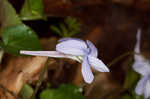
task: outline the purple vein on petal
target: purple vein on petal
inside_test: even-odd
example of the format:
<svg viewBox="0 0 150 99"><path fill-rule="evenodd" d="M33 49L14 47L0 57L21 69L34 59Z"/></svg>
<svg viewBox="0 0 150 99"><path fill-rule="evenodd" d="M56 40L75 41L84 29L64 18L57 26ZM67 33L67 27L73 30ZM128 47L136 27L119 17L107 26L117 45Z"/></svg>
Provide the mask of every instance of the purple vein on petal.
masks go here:
<svg viewBox="0 0 150 99"><path fill-rule="evenodd" d="M94 76L91 70L90 66L88 62L87 57L85 57L82 64L82 74L85 81L86 82L90 84L90 82L91 84L94 78Z"/></svg>
<svg viewBox="0 0 150 99"><path fill-rule="evenodd" d="M68 47L73 48L71 47L76 48L87 48L87 46L85 42L81 42L80 40L70 39L72 40L67 40L59 43L55 46L57 47L59 45L66 47Z"/></svg>
<svg viewBox="0 0 150 99"><path fill-rule="evenodd" d="M75 40L79 41L84 42L84 41L78 38L73 38L65 37L67 38L63 38L57 41L60 42L58 43L65 41L71 40Z"/></svg>
<svg viewBox="0 0 150 99"><path fill-rule="evenodd" d="M98 52L96 47L95 46L91 41L88 40L86 41L88 46L89 46L90 50L90 53L89 54L95 57L99 56L98 55Z"/></svg>
<svg viewBox="0 0 150 99"><path fill-rule="evenodd" d="M100 71L101 72L109 72L109 69L107 67L102 61L95 57L89 55L88 58L89 63L91 66L92 67L96 70Z"/></svg>
<svg viewBox="0 0 150 99"><path fill-rule="evenodd" d="M88 53L84 51L87 49L87 46L85 42L77 41L79 40L67 40L69 41L64 41L60 43L59 42L56 46L56 51L61 52L66 54L77 55L84 55Z"/></svg>

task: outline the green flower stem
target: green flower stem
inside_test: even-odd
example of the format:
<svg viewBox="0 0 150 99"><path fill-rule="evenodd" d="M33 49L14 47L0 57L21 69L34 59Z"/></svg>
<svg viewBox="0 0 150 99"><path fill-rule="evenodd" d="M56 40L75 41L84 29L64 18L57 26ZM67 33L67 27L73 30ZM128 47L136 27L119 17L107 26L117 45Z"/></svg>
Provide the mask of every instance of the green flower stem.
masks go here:
<svg viewBox="0 0 150 99"><path fill-rule="evenodd" d="M27 3L30 11L31 9L30 1L28 0L27 0L23 2L25 3L27 1Z"/></svg>
<svg viewBox="0 0 150 99"><path fill-rule="evenodd" d="M45 66L41 74L40 75L38 82L37 82L35 90L33 94L30 99L35 99L33 98L37 95L36 94L40 87L42 83L43 79L48 67L48 65L49 57L46 62Z"/></svg>
<svg viewBox="0 0 150 99"><path fill-rule="evenodd" d="M140 53L137 53L130 51L125 53L124 53L113 60L108 64L106 65L109 67L110 67L125 57L128 56L136 54L140 55L138 54Z"/></svg>

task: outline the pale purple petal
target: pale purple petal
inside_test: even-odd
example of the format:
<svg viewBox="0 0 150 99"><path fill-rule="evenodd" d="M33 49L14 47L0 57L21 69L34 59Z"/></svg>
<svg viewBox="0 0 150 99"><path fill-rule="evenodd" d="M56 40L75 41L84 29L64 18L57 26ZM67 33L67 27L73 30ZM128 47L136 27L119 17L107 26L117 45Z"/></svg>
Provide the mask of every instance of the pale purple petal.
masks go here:
<svg viewBox="0 0 150 99"><path fill-rule="evenodd" d="M148 80L147 80L145 85L144 94L145 99L148 99L150 96L150 79Z"/></svg>
<svg viewBox="0 0 150 99"><path fill-rule="evenodd" d="M84 50L78 49L72 48L74 49L63 47L65 48L61 47L63 48L59 47L60 48L56 49L57 51L65 54L76 55L77 56L82 55L86 55L86 52Z"/></svg>
<svg viewBox="0 0 150 99"><path fill-rule="evenodd" d="M94 78L94 76L91 70L90 66L88 62L87 57L85 57L84 61L83 59L82 68L82 74L85 81L86 82L90 84L90 82L91 84Z"/></svg>
<svg viewBox="0 0 150 99"><path fill-rule="evenodd" d="M65 37L67 38L63 38L57 41L60 42L61 42L69 40L77 40L83 42L84 42L84 41L78 38L73 38Z"/></svg>
<svg viewBox="0 0 150 99"><path fill-rule="evenodd" d="M87 46L85 42L83 42L76 40L66 40L68 41L64 41L56 45L56 51L61 52L66 54L77 55L86 55L88 53L87 50Z"/></svg>
<svg viewBox="0 0 150 99"><path fill-rule="evenodd" d="M140 48L141 36L141 29L138 29L136 37L137 40L134 51L137 53L140 53Z"/></svg>
<svg viewBox="0 0 150 99"><path fill-rule="evenodd" d="M66 46L69 47L82 48L87 48L87 47L86 43L82 40L75 38L64 38L69 40L65 40L57 44L57 45L60 44L61 44L66 47ZM62 38L62 40L63 40L63 39Z"/></svg>
<svg viewBox="0 0 150 99"><path fill-rule="evenodd" d="M20 51L20 54L28 55L41 56L55 57L58 58L56 57L60 58L64 58L69 56L60 52L54 51Z"/></svg>
<svg viewBox="0 0 150 99"><path fill-rule="evenodd" d="M96 57L98 56L98 52L96 47L95 46L91 41L87 40L87 44L88 44L90 50L89 55Z"/></svg>
<svg viewBox="0 0 150 99"><path fill-rule="evenodd" d="M144 92L145 85L148 78L147 77L147 76L143 77L142 78L138 83L135 89L136 94L138 95L142 95Z"/></svg>
<svg viewBox="0 0 150 99"><path fill-rule="evenodd" d="M141 29L138 29L136 36L137 41L136 42L134 50L135 53L140 53L140 46L141 42L140 44L141 40ZM141 55L139 55L135 54L134 56L134 60L137 61L143 61L144 59L145 58Z"/></svg>
<svg viewBox="0 0 150 99"><path fill-rule="evenodd" d="M148 61L135 61L135 63L133 65L133 69L137 72L144 76L144 75L148 75L146 74L150 73L150 62Z"/></svg>
<svg viewBox="0 0 150 99"><path fill-rule="evenodd" d="M82 60L80 59L76 56L71 55L62 53L61 52L53 51L20 51L20 54L28 55L39 56L44 56L56 58L67 58L75 60L79 62L80 64Z"/></svg>
<svg viewBox="0 0 150 99"><path fill-rule="evenodd" d="M109 72L109 70L105 64L100 60L97 58L92 56L88 56L88 59L89 63L91 66L92 67L96 70L97 70L101 72Z"/></svg>
<svg viewBox="0 0 150 99"><path fill-rule="evenodd" d="M134 56L134 60L135 62L138 61L143 61L147 60L143 57L145 56L135 54Z"/></svg>

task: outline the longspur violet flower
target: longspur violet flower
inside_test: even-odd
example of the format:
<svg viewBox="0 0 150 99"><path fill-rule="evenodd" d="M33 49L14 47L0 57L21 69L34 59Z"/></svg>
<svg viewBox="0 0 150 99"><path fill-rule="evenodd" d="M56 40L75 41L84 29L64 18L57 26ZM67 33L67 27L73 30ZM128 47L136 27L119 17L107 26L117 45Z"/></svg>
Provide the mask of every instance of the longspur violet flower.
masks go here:
<svg viewBox="0 0 150 99"><path fill-rule="evenodd" d="M142 76L135 89L135 91L137 95L141 95L144 94L145 99L149 99L147 98L150 97L150 61L144 57L145 56L135 54L134 57L135 63L134 61L133 68L134 70L140 74L142 75L140 76ZM138 30L137 37L137 42L134 50L136 54L137 53L140 53L140 46L141 34L141 30Z"/></svg>
<svg viewBox="0 0 150 99"><path fill-rule="evenodd" d="M109 72L109 70L103 62L97 58L98 54L97 48L95 47L93 43L88 40L86 42L82 40L74 38L63 38L65 39L60 39L58 44L56 46L56 51L20 51L21 54L31 55L44 56L60 58L70 58L75 60L81 63L82 63L82 69L81 69L83 77L85 81L85 82L90 83L92 82L94 78L91 68L92 66L92 68L101 72Z"/></svg>

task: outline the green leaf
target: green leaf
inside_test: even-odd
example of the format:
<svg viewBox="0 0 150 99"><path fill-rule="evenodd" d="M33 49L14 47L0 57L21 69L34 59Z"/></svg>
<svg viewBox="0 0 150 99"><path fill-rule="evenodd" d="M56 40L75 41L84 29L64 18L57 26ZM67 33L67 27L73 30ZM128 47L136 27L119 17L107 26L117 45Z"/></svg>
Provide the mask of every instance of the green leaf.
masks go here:
<svg viewBox="0 0 150 99"><path fill-rule="evenodd" d="M47 89L43 91L40 95L40 99L54 99L55 95L57 92L56 90L51 89ZM55 99L57 99L56 97ZM63 98L62 97L62 99L63 99Z"/></svg>
<svg viewBox="0 0 150 99"><path fill-rule="evenodd" d="M50 26L51 30L58 34L58 35L62 35L60 30L55 26Z"/></svg>
<svg viewBox="0 0 150 99"><path fill-rule="evenodd" d="M60 25L59 23L60 29L63 35L63 37L68 37L69 32L68 31L64 24L60 23Z"/></svg>
<svg viewBox="0 0 150 99"><path fill-rule="evenodd" d="M126 79L125 77L124 88L127 89L131 89L132 90L135 86L139 78L139 74L132 70L130 70L127 74Z"/></svg>
<svg viewBox="0 0 150 99"><path fill-rule="evenodd" d="M20 96L24 99L30 99L31 95L32 97L33 92L34 92L32 87L28 84L27 84L23 85L23 86L20 92Z"/></svg>
<svg viewBox="0 0 150 99"><path fill-rule="evenodd" d="M41 99L85 99L84 96L82 96L80 89L80 88L74 85L70 84L66 85L65 84L61 85L58 89L47 89L42 92L41 91L40 98Z"/></svg>
<svg viewBox="0 0 150 99"><path fill-rule="evenodd" d="M72 36L80 32L80 25L75 18L67 17L65 20L66 25L67 24L70 36L71 35Z"/></svg>
<svg viewBox="0 0 150 99"><path fill-rule="evenodd" d="M134 89L132 90L130 90L127 94L127 92L122 95L121 98L122 99L144 99L144 96L142 95L140 96L136 94Z"/></svg>
<svg viewBox="0 0 150 99"><path fill-rule="evenodd" d="M6 0L0 0L0 19L2 22L2 27L13 26L11 25L21 24L22 23L20 19L16 13L15 9L14 9L10 3Z"/></svg>
<svg viewBox="0 0 150 99"><path fill-rule="evenodd" d="M133 99L144 99L144 95L140 95L140 96L135 93L135 90L132 90L131 94L132 92Z"/></svg>
<svg viewBox="0 0 150 99"><path fill-rule="evenodd" d="M43 5L42 0L25 0L25 1L20 13L20 16L22 20L33 20L40 19L44 19L45 17L43 13Z"/></svg>
<svg viewBox="0 0 150 99"><path fill-rule="evenodd" d="M126 94L122 96L121 99L133 99L133 97L128 95L129 94Z"/></svg>
<svg viewBox="0 0 150 99"><path fill-rule="evenodd" d="M67 17L64 21L64 23L61 23L60 22L59 27L52 26L51 29L58 34L63 37L70 37L80 32L80 26L81 26L77 21L75 18Z"/></svg>
<svg viewBox="0 0 150 99"><path fill-rule="evenodd" d="M40 43L40 42L37 35L36 34L32 29L27 26L23 24L18 24L20 25L17 25L5 28L2 31L2 37L3 43L0 43L1 46L4 50L5 51L9 53L18 55L20 50L40 50L42 49Z"/></svg>

